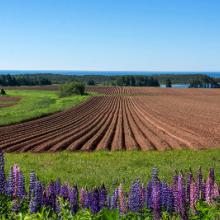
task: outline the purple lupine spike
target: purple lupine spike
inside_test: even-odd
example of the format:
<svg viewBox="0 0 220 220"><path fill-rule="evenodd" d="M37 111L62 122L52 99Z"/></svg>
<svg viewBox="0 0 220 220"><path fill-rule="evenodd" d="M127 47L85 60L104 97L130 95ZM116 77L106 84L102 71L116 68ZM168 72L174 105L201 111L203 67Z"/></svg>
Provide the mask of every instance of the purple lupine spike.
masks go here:
<svg viewBox="0 0 220 220"><path fill-rule="evenodd" d="M168 187L167 195L167 199L166 203L167 201L166 207L166 211L170 213L172 213L174 210L174 197L173 193L172 188Z"/></svg>
<svg viewBox="0 0 220 220"><path fill-rule="evenodd" d="M78 206L78 190L77 186L74 186L73 188L69 190L68 200L69 200L70 205L72 213L76 213L77 212L79 207Z"/></svg>
<svg viewBox="0 0 220 220"><path fill-rule="evenodd" d="M55 194L57 197L60 193L61 186L61 182L59 178L55 181L54 187L55 185Z"/></svg>
<svg viewBox="0 0 220 220"><path fill-rule="evenodd" d="M116 188L114 192L114 196L113 194L111 204L112 209L117 209L118 207L118 195L119 197L118 192L118 188Z"/></svg>
<svg viewBox="0 0 220 220"><path fill-rule="evenodd" d="M30 177L29 192L29 196L31 196L34 190L35 184L35 183L37 180L37 178L34 172L33 171L30 173Z"/></svg>
<svg viewBox="0 0 220 220"><path fill-rule="evenodd" d="M197 193L198 197L197 200L204 200L204 194L202 193L203 191L203 179L201 167L200 167L198 171L197 178L197 184L196 182L198 192Z"/></svg>
<svg viewBox="0 0 220 220"><path fill-rule="evenodd" d="M5 192L5 188L6 180L5 175L4 164L5 166L4 161L4 156L2 151L0 148L0 194L4 194Z"/></svg>
<svg viewBox="0 0 220 220"><path fill-rule="evenodd" d="M99 205L100 209L104 209L102 208L106 207L107 193L107 191L104 185L104 183L99 190Z"/></svg>
<svg viewBox="0 0 220 220"><path fill-rule="evenodd" d="M119 210L121 215L124 215L126 213L127 209L126 205L125 196L123 190L121 183L118 189L119 201Z"/></svg>
<svg viewBox="0 0 220 220"><path fill-rule="evenodd" d="M168 186L166 183L167 182L162 181L161 184L161 205L165 210L167 207L167 203L169 191Z"/></svg>
<svg viewBox="0 0 220 220"><path fill-rule="evenodd" d="M12 204L12 212L18 213L20 209L20 205L18 200L17 199L13 199Z"/></svg>
<svg viewBox="0 0 220 220"><path fill-rule="evenodd" d="M41 182L40 181L36 181L35 184L32 197L30 201L29 207L30 211L30 213L35 213L42 207L43 203L43 187Z"/></svg>
<svg viewBox="0 0 220 220"><path fill-rule="evenodd" d="M184 179L182 174L181 173L178 177L178 184L177 188L178 192L178 210L182 220L184 220L188 219L187 216L186 198L184 184Z"/></svg>
<svg viewBox="0 0 220 220"><path fill-rule="evenodd" d="M16 196L21 199L25 197L26 192L25 191L25 179L23 173L20 171L18 174L17 190L16 194L17 192Z"/></svg>
<svg viewBox="0 0 220 220"><path fill-rule="evenodd" d="M153 216L154 220L158 220L160 219L161 207L160 208L161 200L161 186L160 182L156 179L155 178L152 184L152 200Z"/></svg>
<svg viewBox="0 0 220 220"><path fill-rule="evenodd" d="M176 171L175 170L175 174L173 178L172 190L173 194L173 195L174 211L177 212L179 211L178 202L178 176Z"/></svg>
<svg viewBox="0 0 220 220"><path fill-rule="evenodd" d="M140 189L141 191L140 204L142 210L145 206L145 201L146 191L144 185L145 184L142 184Z"/></svg>
<svg viewBox="0 0 220 220"><path fill-rule="evenodd" d="M132 184L129 194L128 201L128 206L130 211L137 212L141 210L142 208L141 200L140 200L142 195L141 194L141 186L139 181L138 180L136 181Z"/></svg>
<svg viewBox="0 0 220 220"><path fill-rule="evenodd" d="M55 183L52 182L49 186L48 189L49 203L49 204L54 211L56 210L56 188Z"/></svg>
<svg viewBox="0 0 220 220"><path fill-rule="evenodd" d="M99 202L99 190L96 188L95 188L92 193L92 197L90 207L92 213L94 214L99 212L100 211Z"/></svg>
<svg viewBox="0 0 220 220"><path fill-rule="evenodd" d="M15 198L17 196L18 186L19 179L20 169L16 164L14 164L13 169L13 180L14 184L13 195Z"/></svg>
<svg viewBox="0 0 220 220"><path fill-rule="evenodd" d="M59 202L58 198L56 198L55 205L55 211L54 209L55 213L59 214L61 210L60 202Z"/></svg>
<svg viewBox="0 0 220 220"><path fill-rule="evenodd" d="M55 187L55 183L53 182L51 182L48 186L48 187L44 189L43 194L43 203L45 206L49 206L50 207L54 210L56 209L56 203L55 205L56 201Z"/></svg>
<svg viewBox="0 0 220 220"><path fill-rule="evenodd" d="M220 196L219 188L216 182L214 183L213 194L213 198L216 198Z"/></svg>
<svg viewBox="0 0 220 220"><path fill-rule="evenodd" d="M49 194L48 187L46 187L43 191L43 205L45 206L49 206L50 204L49 198Z"/></svg>
<svg viewBox="0 0 220 220"><path fill-rule="evenodd" d="M85 199L85 205L84 206L86 207L83 207L87 209L90 208L92 200L92 192L87 191L85 195L86 196Z"/></svg>
<svg viewBox="0 0 220 220"><path fill-rule="evenodd" d="M12 166L9 172L9 174L6 184L6 194L11 197L12 197L14 192L14 188L13 173L13 169Z"/></svg>
<svg viewBox="0 0 220 220"><path fill-rule="evenodd" d="M189 172L187 176L186 192L186 201L189 205L190 201L190 186L192 182L193 176L191 168L190 167Z"/></svg>
<svg viewBox="0 0 220 220"><path fill-rule="evenodd" d="M87 193L85 189L83 188L81 188L80 191L80 206L83 210L85 207L85 202L86 198L87 194L86 196Z"/></svg>
<svg viewBox="0 0 220 220"><path fill-rule="evenodd" d="M190 185L190 202L189 200L190 204L190 207L193 212L195 211L195 207L197 200L198 195L197 194L197 185L193 180Z"/></svg>
<svg viewBox="0 0 220 220"><path fill-rule="evenodd" d="M66 199L64 200L68 199L69 189L69 187L67 183L65 183L65 184L61 186L60 192L60 196L64 199Z"/></svg>
<svg viewBox="0 0 220 220"><path fill-rule="evenodd" d="M209 172L208 177L205 184L205 201L209 204L211 204L213 201L214 184L215 183L214 170L215 169L210 169Z"/></svg>
<svg viewBox="0 0 220 220"><path fill-rule="evenodd" d="M148 209L152 209L152 181L149 181L147 185L145 196L145 202Z"/></svg>
<svg viewBox="0 0 220 220"><path fill-rule="evenodd" d="M109 195L107 195L107 205L108 209L110 209L111 211L112 207L112 200L113 196Z"/></svg>
<svg viewBox="0 0 220 220"><path fill-rule="evenodd" d="M161 204L162 208L166 210L166 211L170 213L174 211L174 204L173 193L172 188L169 187L166 182L163 181L161 184Z"/></svg>

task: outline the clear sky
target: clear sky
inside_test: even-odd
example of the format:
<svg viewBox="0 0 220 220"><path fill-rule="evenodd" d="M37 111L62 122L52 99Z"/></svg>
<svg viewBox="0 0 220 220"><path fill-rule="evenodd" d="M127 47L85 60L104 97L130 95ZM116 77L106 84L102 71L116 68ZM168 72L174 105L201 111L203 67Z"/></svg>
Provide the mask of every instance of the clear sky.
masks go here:
<svg viewBox="0 0 220 220"><path fill-rule="evenodd" d="M0 0L0 69L55 69L84 70L105 70L182 71L220 71L220 0Z"/></svg>

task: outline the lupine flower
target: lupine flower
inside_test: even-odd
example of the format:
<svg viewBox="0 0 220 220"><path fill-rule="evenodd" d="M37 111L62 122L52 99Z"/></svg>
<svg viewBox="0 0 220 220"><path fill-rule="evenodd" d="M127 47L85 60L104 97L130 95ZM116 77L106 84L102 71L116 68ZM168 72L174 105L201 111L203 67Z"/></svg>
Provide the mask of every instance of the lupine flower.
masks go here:
<svg viewBox="0 0 220 220"><path fill-rule="evenodd" d="M145 195L145 199L146 205L148 209L152 209L152 181L150 181L147 186Z"/></svg>
<svg viewBox="0 0 220 220"><path fill-rule="evenodd" d="M83 208L84 210L85 206L86 194L87 193L85 189L83 188L81 188L80 191L80 204L81 208Z"/></svg>
<svg viewBox="0 0 220 220"><path fill-rule="evenodd" d="M73 188L69 190L69 192L68 199L71 207L71 211L74 213L76 213L78 210L78 190L77 186L74 186Z"/></svg>
<svg viewBox="0 0 220 220"><path fill-rule="evenodd" d="M36 181L35 183L35 187L34 188L32 197L29 205L30 211L31 213L35 213L36 212L42 207L43 203L43 187L40 181Z"/></svg>
<svg viewBox="0 0 220 220"><path fill-rule="evenodd" d="M195 207L197 200L198 196L197 193L198 189L197 191L197 185L193 180L190 185L190 209L191 207L192 211L195 211Z"/></svg>
<svg viewBox="0 0 220 220"><path fill-rule="evenodd" d="M159 181L155 179L152 184L152 204L153 214L154 220L156 220L160 219L160 215L161 207L160 208L161 201L161 185Z"/></svg>
<svg viewBox="0 0 220 220"><path fill-rule="evenodd" d="M69 187L67 183L63 185L62 184L60 191L60 196L66 200L68 198L69 192Z"/></svg>
<svg viewBox="0 0 220 220"><path fill-rule="evenodd" d="M190 189L193 177L192 171L190 168L190 170L187 177L186 193L186 201L189 205L190 201L190 192L191 190Z"/></svg>
<svg viewBox="0 0 220 220"><path fill-rule="evenodd" d="M129 193L128 202L129 210L134 211L132 212L137 212L141 210L143 208L142 205L141 196L142 198L141 190L141 186L139 181L135 181L132 185Z"/></svg>
<svg viewBox="0 0 220 220"><path fill-rule="evenodd" d="M90 206L92 213L98 213L100 211L99 202L99 190L96 188L95 188L92 193L91 203Z"/></svg>
<svg viewBox="0 0 220 220"><path fill-rule="evenodd" d="M164 209L168 212L170 212L174 211L174 205L173 192L171 188L169 188L169 186L164 182L162 182L161 185L161 204Z"/></svg>
<svg viewBox="0 0 220 220"><path fill-rule="evenodd" d="M108 209L112 209L112 200L113 196L109 195L107 195L107 205Z"/></svg>
<svg viewBox="0 0 220 220"><path fill-rule="evenodd" d="M60 203L58 199L59 198L56 198L55 205L55 211L57 214L60 213L61 209Z"/></svg>
<svg viewBox="0 0 220 220"><path fill-rule="evenodd" d="M14 163L13 170L13 180L14 184L13 195L15 198L17 196L18 186L19 177L20 173L20 168L15 164Z"/></svg>
<svg viewBox="0 0 220 220"><path fill-rule="evenodd" d="M106 205L107 195L107 191L104 185L104 183L99 190L99 205L100 209L103 209Z"/></svg>
<svg viewBox="0 0 220 220"><path fill-rule="evenodd" d="M140 203L141 209L143 209L145 205L145 201L146 191L144 185L145 184L142 184L140 189L141 191Z"/></svg>
<svg viewBox="0 0 220 220"><path fill-rule="evenodd" d="M13 173L13 169L11 166L11 170L10 168L8 179L6 185L6 193L7 195L12 197L13 196L14 188Z"/></svg>
<svg viewBox="0 0 220 220"><path fill-rule="evenodd" d="M183 220L187 219L187 215L186 202L185 190L184 185L184 181L183 176L181 173L178 177L178 188L177 186L178 194L178 210L180 215L182 219Z"/></svg>
<svg viewBox="0 0 220 220"><path fill-rule="evenodd" d="M16 196L21 199L25 197L26 192L25 191L25 179L23 174L21 171L18 173L17 188Z"/></svg>
<svg viewBox="0 0 220 220"><path fill-rule="evenodd" d="M114 192L114 196L113 194L111 204L111 209L117 209L118 207L118 195L119 197L118 192L118 188L116 188Z"/></svg>
<svg viewBox="0 0 220 220"><path fill-rule="evenodd" d="M126 203L124 194L121 183L118 189L119 201L119 210L121 215L122 213L122 215L126 213L127 210Z"/></svg>
<svg viewBox="0 0 220 220"><path fill-rule="evenodd" d="M205 199L208 204L211 204L213 200L214 186L215 182L214 169L210 169L209 172L208 177L205 184Z"/></svg>
<svg viewBox="0 0 220 220"><path fill-rule="evenodd" d="M43 195L43 204L46 206L50 206L55 212L56 208L56 200L55 187L55 183L53 182L51 182L48 187L44 190Z"/></svg>
<svg viewBox="0 0 220 220"><path fill-rule="evenodd" d="M5 185L6 181L5 177L4 164L4 156L1 149L0 150L0 194L4 194L5 192Z"/></svg>
<svg viewBox="0 0 220 220"><path fill-rule="evenodd" d="M201 168L200 166L197 176L197 184L196 182L198 192L197 193L198 197L197 200L201 200L199 199L203 200L205 195L203 193L203 178Z"/></svg>
<svg viewBox="0 0 220 220"><path fill-rule="evenodd" d="M15 213L19 212L20 206L19 201L16 199L15 198L12 202L12 212L16 212Z"/></svg>
<svg viewBox="0 0 220 220"><path fill-rule="evenodd" d="M89 208L91 206L92 198L92 192L87 191L85 195L85 208Z"/></svg>
<svg viewBox="0 0 220 220"><path fill-rule="evenodd" d="M217 184L218 183L214 183L213 196L213 198L216 198L220 196L219 188Z"/></svg>
<svg viewBox="0 0 220 220"><path fill-rule="evenodd" d="M60 194L61 184L61 182L59 178L55 181L54 185L55 189L55 194L56 196Z"/></svg>
<svg viewBox="0 0 220 220"><path fill-rule="evenodd" d="M31 196L33 192L35 185L36 180L37 180L36 176L34 172L32 172L30 173L30 177L29 192L29 196Z"/></svg>

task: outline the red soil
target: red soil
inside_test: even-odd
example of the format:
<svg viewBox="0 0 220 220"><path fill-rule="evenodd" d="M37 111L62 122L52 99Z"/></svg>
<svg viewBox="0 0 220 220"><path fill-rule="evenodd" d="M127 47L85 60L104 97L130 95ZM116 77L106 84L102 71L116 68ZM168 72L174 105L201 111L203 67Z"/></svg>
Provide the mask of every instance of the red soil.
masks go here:
<svg viewBox="0 0 220 220"><path fill-rule="evenodd" d="M8 152L22 152L27 151L38 152L49 151L53 152L67 149L71 151L83 150L90 151L103 149L112 150L160 150L189 148L198 149L220 146L220 90L214 89L172 89L150 88L131 88L91 87L88 91L94 91L107 95L89 98L89 101L67 111L57 113L47 117L11 126L0 127L0 145L2 149Z"/></svg>
<svg viewBox="0 0 220 220"><path fill-rule="evenodd" d="M12 97L4 96L0 96L0 108L8 107L16 104L20 99L19 97Z"/></svg>

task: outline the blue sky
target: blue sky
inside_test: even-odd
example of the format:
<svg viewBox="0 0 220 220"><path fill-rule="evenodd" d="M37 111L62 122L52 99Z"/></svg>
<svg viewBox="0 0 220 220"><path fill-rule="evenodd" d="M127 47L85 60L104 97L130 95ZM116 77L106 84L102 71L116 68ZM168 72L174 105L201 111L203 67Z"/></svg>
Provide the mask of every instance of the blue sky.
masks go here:
<svg viewBox="0 0 220 220"><path fill-rule="evenodd" d="M36 69L103 70L176 71L220 71L220 0L214 0L0 0L0 69Z"/></svg>

